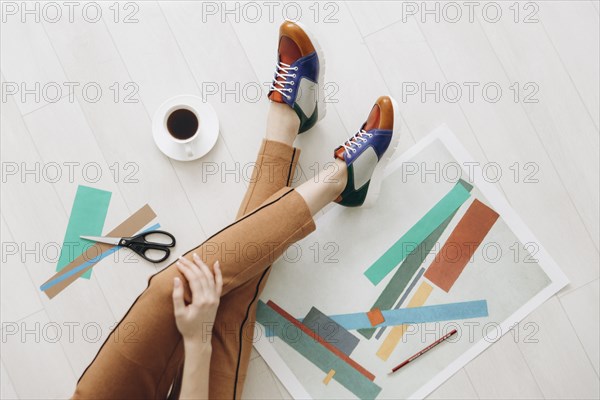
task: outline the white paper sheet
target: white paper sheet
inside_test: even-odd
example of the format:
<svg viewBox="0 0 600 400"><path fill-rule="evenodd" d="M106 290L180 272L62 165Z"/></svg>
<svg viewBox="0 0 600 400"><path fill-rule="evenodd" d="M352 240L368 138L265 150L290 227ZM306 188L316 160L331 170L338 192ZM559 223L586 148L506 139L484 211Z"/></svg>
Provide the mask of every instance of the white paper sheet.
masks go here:
<svg viewBox="0 0 600 400"><path fill-rule="evenodd" d="M361 341L350 357L376 376L375 383L383 389L376 398L423 398L489 346L503 334L568 283L566 276L493 184L484 179L481 169L469 167L474 160L447 127L442 126L407 151L386 169L381 198L374 209L349 209L334 206L317 220L317 231L294 246L288 254L274 264L266 287L261 296L262 301L272 300L296 318L303 318L312 305L328 315L368 311L389 280L393 272L376 286L367 280L363 273L380 255L428 211L456 182L443 178L437 183L432 174L419 177L411 172L417 167L432 169L436 163L446 167L452 164L462 167L462 178L474 185L471 198L458 211L439 241L441 246L475 197L501 215L484 240L506 250L493 263L473 257L449 293L437 289L427 300L426 305L484 299L488 301L490 317L469 321L478 324L479 334L464 334L458 342L441 345L391 377L386 374L390 369L434 340L440 329L439 324L422 324L418 332L400 343L386 362L374 355L391 328L377 341L374 337L368 340L351 330ZM294 398L351 398L356 396L333 379L327 386L322 381L325 374L304 357L278 338L267 338L259 332L254 345ZM521 245L535 243L534 263L507 248L514 242ZM421 266L426 268L436 254L430 254Z"/></svg>

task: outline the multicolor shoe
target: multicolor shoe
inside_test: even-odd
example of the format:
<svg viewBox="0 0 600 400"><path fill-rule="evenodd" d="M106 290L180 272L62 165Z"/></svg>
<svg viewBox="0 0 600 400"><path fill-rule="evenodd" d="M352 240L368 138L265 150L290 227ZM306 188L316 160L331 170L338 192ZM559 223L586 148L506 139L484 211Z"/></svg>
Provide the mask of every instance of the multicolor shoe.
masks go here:
<svg viewBox="0 0 600 400"><path fill-rule="evenodd" d="M341 194L335 201L340 204L348 207L367 206L373 205L379 194L383 172L398 144L398 134L393 135L395 115L398 110L397 104L394 99L388 96L381 96L376 101L366 121L358 132L334 151L334 157L345 161L348 169L348 179L346 187Z"/></svg>
<svg viewBox="0 0 600 400"><path fill-rule="evenodd" d="M324 58L316 40L299 22L284 21L280 27L279 34L278 59L274 78L269 91L268 98L272 101L289 105L296 113L300 120L299 133L305 132L312 127L325 116L325 108L323 88Z"/></svg>

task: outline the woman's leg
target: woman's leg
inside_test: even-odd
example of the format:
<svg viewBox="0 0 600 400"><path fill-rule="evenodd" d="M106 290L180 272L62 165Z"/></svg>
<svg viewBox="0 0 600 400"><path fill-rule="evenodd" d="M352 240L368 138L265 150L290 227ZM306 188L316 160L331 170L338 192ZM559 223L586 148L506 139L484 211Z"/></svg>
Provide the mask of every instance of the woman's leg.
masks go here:
<svg viewBox="0 0 600 400"><path fill-rule="evenodd" d="M248 212L259 206L271 195L282 188L291 185L301 150L292 146L298 134L299 120L295 112L286 105L271 102L268 114L266 134L261 145L246 194L241 204L236 218L240 218ZM306 182L297 188L307 203L313 215L330 202L333 194L339 194L345 188L347 177L347 170L345 162L335 158L333 164L336 171L324 170L314 179Z"/></svg>
<svg viewBox="0 0 600 400"><path fill-rule="evenodd" d="M222 297L214 326L213 337L213 351L211 364L210 399L231 399L240 397L244 383L251 353L257 300L267 281L270 267ZM271 102L267 124L266 137L261 146L253 174L253 178L238 212L238 218L262 204L268 196L285 186L289 186L294 175L299 150L290 147L298 133L299 120L296 114L286 105ZM339 172L335 174L327 173L328 177L322 176L300 185L296 190L304 199L312 216L341 193L345 184L346 165L338 160ZM293 153L295 157L293 162L288 162ZM328 178L327 184L322 183Z"/></svg>
<svg viewBox="0 0 600 400"><path fill-rule="evenodd" d="M239 208L236 219L240 218L260 205L269 197L282 188L291 185L301 150L292 146L298 133L299 120L296 114L286 105L278 103L270 103L267 120L266 134L261 144L253 170L248 188Z"/></svg>
<svg viewBox="0 0 600 400"><path fill-rule="evenodd" d="M325 110L320 108L315 94L322 83L320 76L320 58L308 34L299 26L286 20L281 26L279 32L278 63L274 80L269 93L270 107L267 122L266 135L254 170L253 179L238 212L238 218L259 206L273 193L285 186L289 186L294 175L296 162L286 164L285 160L298 156L299 152L291 147L298 132L305 132L324 116ZM252 335L255 317L256 301L268 278L270 266L261 273L251 278L231 292L222 297L213 332L213 353L211 365L210 390L210 398L240 398L252 347ZM275 167L289 171L285 180L281 174L273 173L267 162L274 163Z"/></svg>
<svg viewBox="0 0 600 400"><path fill-rule="evenodd" d="M366 121L355 135L335 150L335 163L336 169L331 177L329 171L321 173L318 179L307 181L294 191L302 197L309 212L313 215L333 200L345 206L360 206L367 200L370 187L374 193L378 193L379 185L374 183L372 177L381 177L381 172L392 153L387 151L392 141L394 108L392 99L387 96L381 96L375 103ZM209 389L211 398L220 399L240 398L247 370L253 338L257 300L268 279L270 269L268 266L262 273L253 277L222 298L213 334L213 353ZM246 212L244 206L257 205L259 200L250 192L247 197L248 201L241 206L240 213Z"/></svg>

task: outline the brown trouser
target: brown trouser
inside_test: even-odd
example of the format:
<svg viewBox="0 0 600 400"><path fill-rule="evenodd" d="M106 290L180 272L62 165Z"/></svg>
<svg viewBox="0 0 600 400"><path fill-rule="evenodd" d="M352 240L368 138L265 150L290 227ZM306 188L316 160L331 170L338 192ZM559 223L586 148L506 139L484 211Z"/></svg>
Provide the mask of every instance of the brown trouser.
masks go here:
<svg viewBox="0 0 600 400"><path fill-rule="evenodd" d="M289 186L295 171L300 150L279 142L263 140L249 187L240 207L236 221L184 255L189 259L194 251L210 266L219 259L223 275L223 291L212 334L212 352L209 390L211 399L236 399L241 397L251 350L257 300L267 280L271 263L283 254L287 247L312 232L316 228L311 214L303 198ZM175 324L172 299L173 278L178 275L185 282L173 263L150 278L147 288L137 299L79 379L73 398L166 399L173 382L174 388L169 397L177 396L184 356L183 342ZM125 340L123 332L118 332L121 327L136 329L130 340ZM186 285L186 299L190 300L190 293Z"/></svg>

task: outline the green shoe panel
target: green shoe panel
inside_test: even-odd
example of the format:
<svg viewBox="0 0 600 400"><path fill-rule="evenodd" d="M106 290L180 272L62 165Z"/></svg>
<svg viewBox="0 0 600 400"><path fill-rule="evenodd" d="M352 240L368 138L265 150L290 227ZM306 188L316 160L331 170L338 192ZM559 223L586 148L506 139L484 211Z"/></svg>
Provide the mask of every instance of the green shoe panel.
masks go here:
<svg viewBox="0 0 600 400"><path fill-rule="evenodd" d="M311 116L307 117L300 107L299 107L297 103L294 103L293 108L300 120L299 134L305 132L312 128L318 121L318 108L316 108Z"/></svg>
<svg viewBox="0 0 600 400"><path fill-rule="evenodd" d="M344 206L349 207L357 207L361 206L364 202L366 198L368 191L370 180L357 190L354 189L354 166L351 164L348 168L348 180L345 188L341 195L340 194L341 199L337 203Z"/></svg>

